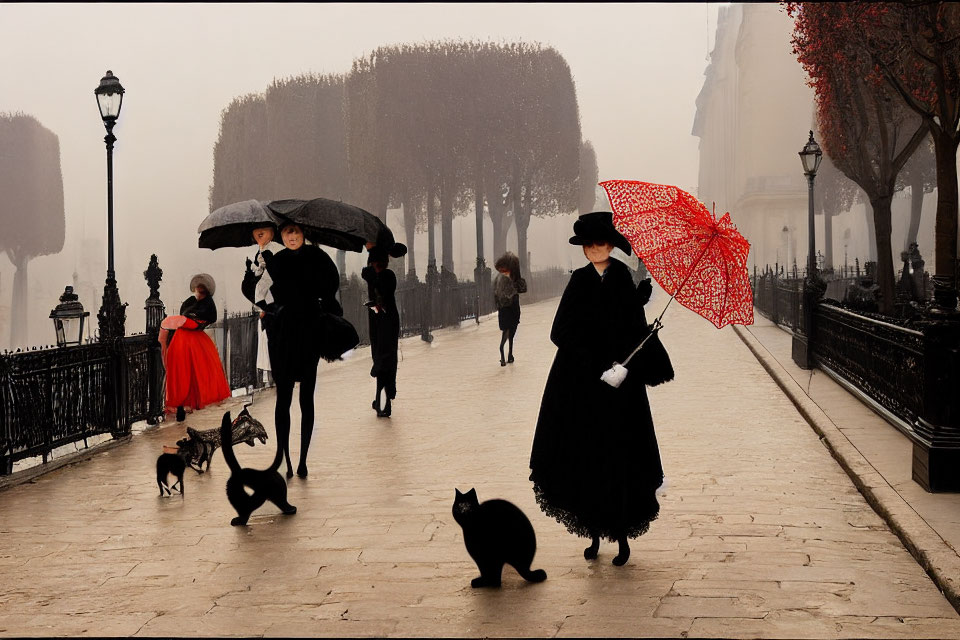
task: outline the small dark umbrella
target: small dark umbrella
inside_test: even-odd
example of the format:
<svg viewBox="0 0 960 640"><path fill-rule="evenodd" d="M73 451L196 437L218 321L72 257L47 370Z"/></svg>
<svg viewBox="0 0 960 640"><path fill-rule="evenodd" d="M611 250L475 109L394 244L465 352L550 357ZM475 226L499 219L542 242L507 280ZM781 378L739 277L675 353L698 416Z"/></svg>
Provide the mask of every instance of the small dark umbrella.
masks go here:
<svg viewBox="0 0 960 640"><path fill-rule="evenodd" d="M255 244L251 234L254 229L270 225L275 226L280 222L279 218L262 203L256 200L246 200L221 207L212 212L203 220L198 229L199 236L198 247L203 248L216 249L226 247L245 247Z"/></svg>
<svg viewBox="0 0 960 640"><path fill-rule="evenodd" d="M310 200L287 199L268 202L267 207L280 218L295 222L302 228L307 239L312 242L340 249L359 252L369 243L377 243L378 236L387 227L379 218L365 210L347 203L321 198L315 198Z"/></svg>

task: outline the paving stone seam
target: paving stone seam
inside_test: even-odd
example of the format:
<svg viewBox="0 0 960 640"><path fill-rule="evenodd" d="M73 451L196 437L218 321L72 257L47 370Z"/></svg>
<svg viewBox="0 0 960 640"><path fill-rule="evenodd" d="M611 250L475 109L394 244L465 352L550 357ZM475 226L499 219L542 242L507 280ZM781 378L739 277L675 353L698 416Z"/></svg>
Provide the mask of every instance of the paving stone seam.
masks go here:
<svg viewBox="0 0 960 640"><path fill-rule="evenodd" d="M820 438L866 500L897 536L954 608L960 612L960 558L865 458L836 425L749 330L733 325L734 330Z"/></svg>

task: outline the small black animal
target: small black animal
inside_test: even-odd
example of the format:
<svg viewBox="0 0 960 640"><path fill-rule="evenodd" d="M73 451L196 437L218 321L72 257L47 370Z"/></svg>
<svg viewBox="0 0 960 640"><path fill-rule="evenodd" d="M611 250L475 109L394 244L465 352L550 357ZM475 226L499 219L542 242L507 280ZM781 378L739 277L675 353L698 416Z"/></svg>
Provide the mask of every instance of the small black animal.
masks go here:
<svg viewBox="0 0 960 640"><path fill-rule="evenodd" d="M279 442L277 453L273 462L268 469L262 470L241 467L234 453L231 432L230 412L225 412L220 429L223 454L231 473L226 485L226 491L229 501L239 515L231 520L231 525L238 526L246 525L251 513L269 500L276 505L286 515L296 514L297 508L287 502L287 484L278 472L283 456L283 449Z"/></svg>
<svg viewBox="0 0 960 640"><path fill-rule="evenodd" d="M466 549L477 565L481 575L470 582L472 587L500 587L503 564L511 564L526 581L541 582L548 577L543 569L530 570L536 550L535 532L528 518L517 506L505 500L493 499L479 504L475 488L463 494L457 489L452 513L455 521L462 527Z"/></svg>
<svg viewBox="0 0 960 640"><path fill-rule="evenodd" d="M189 436L176 442L181 452L187 453L187 460L190 466L199 473L203 473L203 463L206 462L206 470L209 470L210 463L214 452L221 446L220 428L198 431L188 426L186 430ZM247 411L247 403L232 424L232 443L237 444L242 442L252 447L257 439L265 445L268 436L264 426Z"/></svg>
<svg viewBox="0 0 960 640"><path fill-rule="evenodd" d="M186 455L182 453L175 454L169 453L163 453L158 457L156 465L157 478L157 482L160 489L160 496L164 496L164 490L166 490L168 495L172 495L171 490L179 485L179 494L184 495L183 475L187 464L186 459ZM175 476L178 481L170 485L167 484L169 475Z"/></svg>

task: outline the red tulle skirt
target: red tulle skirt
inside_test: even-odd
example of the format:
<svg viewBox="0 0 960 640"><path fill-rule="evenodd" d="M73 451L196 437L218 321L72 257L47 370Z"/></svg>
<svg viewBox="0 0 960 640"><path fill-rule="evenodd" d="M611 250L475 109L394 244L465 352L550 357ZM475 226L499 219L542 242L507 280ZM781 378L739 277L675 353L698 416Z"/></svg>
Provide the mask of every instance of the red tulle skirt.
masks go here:
<svg viewBox="0 0 960 640"><path fill-rule="evenodd" d="M170 410L182 406L200 410L207 405L219 402L231 395L217 349L212 339L201 330L192 330L183 328L175 332L166 353L166 405Z"/></svg>

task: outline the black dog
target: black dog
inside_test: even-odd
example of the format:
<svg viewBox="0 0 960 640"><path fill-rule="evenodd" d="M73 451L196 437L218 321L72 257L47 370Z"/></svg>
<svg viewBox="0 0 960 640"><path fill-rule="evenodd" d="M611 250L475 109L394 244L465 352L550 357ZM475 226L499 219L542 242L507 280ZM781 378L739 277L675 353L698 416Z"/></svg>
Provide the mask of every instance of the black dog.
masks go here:
<svg viewBox="0 0 960 640"><path fill-rule="evenodd" d="M163 453L158 457L156 465L157 482L160 489L160 496L163 497L165 489L168 495L172 495L171 490L179 485L179 494L184 495L183 475L187 464L186 455L182 453L175 454L169 453ZM176 476L177 481L171 485L167 484L170 475Z"/></svg>

